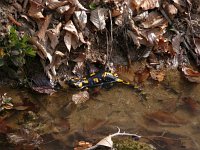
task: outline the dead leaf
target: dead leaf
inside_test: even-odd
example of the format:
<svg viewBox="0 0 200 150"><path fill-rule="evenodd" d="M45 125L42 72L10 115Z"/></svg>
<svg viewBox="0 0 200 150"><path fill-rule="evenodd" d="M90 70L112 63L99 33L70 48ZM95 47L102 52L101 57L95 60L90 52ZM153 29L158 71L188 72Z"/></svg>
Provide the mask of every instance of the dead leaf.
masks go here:
<svg viewBox="0 0 200 150"><path fill-rule="evenodd" d="M98 30L103 30L105 28L106 24L105 20L106 20L107 13L107 9L98 7L98 8L92 11L91 12L90 20L95 26Z"/></svg>
<svg viewBox="0 0 200 150"><path fill-rule="evenodd" d="M160 82L164 80L165 75L164 71L156 70L151 70L150 72L151 78Z"/></svg>
<svg viewBox="0 0 200 150"><path fill-rule="evenodd" d="M183 97L182 100L190 111L193 113L197 113L195 112L200 111L200 104L192 98L190 97Z"/></svg>
<svg viewBox="0 0 200 150"><path fill-rule="evenodd" d="M145 21L141 23L142 27L145 28L151 28L158 27L162 26L162 25L167 23L167 21L162 15L161 16L158 12L154 11L150 13L149 14Z"/></svg>
<svg viewBox="0 0 200 150"><path fill-rule="evenodd" d="M20 105L22 106L15 106L13 109L21 111L26 110L30 107L28 106L24 106Z"/></svg>
<svg viewBox="0 0 200 150"><path fill-rule="evenodd" d="M37 2L38 1L30 0L30 7L28 11L28 15L33 18L37 19L41 19L44 18L43 13L42 15L43 9L43 8L42 4Z"/></svg>
<svg viewBox="0 0 200 150"><path fill-rule="evenodd" d="M79 104L84 103L88 100L89 100L89 93L86 91L81 92L83 91L78 92L80 93L75 94L72 96L72 100L75 104Z"/></svg>
<svg viewBox="0 0 200 150"><path fill-rule="evenodd" d="M74 21L77 28L82 31L85 27L87 22L87 15L85 11L75 11L73 17L73 21Z"/></svg>
<svg viewBox="0 0 200 150"><path fill-rule="evenodd" d="M160 125L169 126L174 125L172 126L177 125L185 124L186 122L186 121L179 117L170 113L164 111L158 110L158 111L146 114L145 117L146 118L151 121L153 121L159 124Z"/></svg>
<svg viewBox="0 0 200 150"><path fill-rule="evenodd" d="M170 54L170 56L175 56L176 53L173 49L172 45L167 39L162 38L158 39L158 40L154 48L154 49L156 52L157 53L163 53Z"/></svg>
<svg viewBox="0 0 200 150"><path fill-rule="evenodd" d="M71 20L69 20L65 25L63 28L65 30L73 34L78 37L78 32L76 28Z"/></svg>
<svg viewBox="0 0 200 150"><path fill-rule="evenodd" d="M38 55L43 59L48 58L51 63L52 61L52 57L50 53L48 52L47 51L45 47L40 43L39 42L37 38L38 37L32 37L29 39L30 40L28 41L37 47L39 51L37 51Z"/></svg>
<svg viewBox="0 0 200 150"><path fill-rule="evenodd" d="M188 67L182 67L182 70L186 78L191 82L200 83L200 72L194 70Z"/></svg>
<svg viewBox="0 0 200 150"><path fill-rule="evenodd" d="M200 55L200 38L194 38L194 43L196 47L195 48L195 52L199 57Z"/></svg>
<svg viewBox="0 0 200 150"><path fill-rule="evenodd" d="M78 146L75 146L74 150L86 150L84 149L89 148L93 145L91 143L83 141L79 141L77 145Z"/></svg>
<svg viewBox="0 0 200 150"><path fill-rule="evenodd" d="M48 8L53 10L63 6L67 4L69 2L65 0L64 1L52 0L48 0L46 3L46 4Z"/></svg>
<svg viewBox="0 0 200 150"><path fill-rule="evenodd" d="M71 4L75 5L75 6L80 10L88 11L87 10L78 0L68 0Z"/></svg>
<svg viewBox="0 0 200 150"><path fill-rule="evenodd" d="M132 0L130 3L131 8L135 10L139 10L139 8L143 8L141 9L146 10L157 8L160 7L160 0Z"/></svg>
<svg viewBox="0 0 200 150"><path fill-rule="evenodd" d="M134 74L136 74L135 79L135 80L137 83L141 83L145 81L149 78L150 74L150 72L148 68L143 68L145 69L139 70Z"/></svg>
<svg viewBox="0 0 200 150"><path fill-rule="evenodd" d="M44 36L45 38L46 31L48 27L52 17L52 14L46 16L44 21L40 29L36 34L41 41L44 41Z"/></svg>
<svg viewBox="0 0 200 150"><path fill-rule="evenodd" d="M12 24L19 26L22 26L22 24L14 19L12 15L8 15L8 19L10 20Z"/></svg>
<svg viewBox="0 0 200 150"><path fill-rule="evenodd" d="M42 86L40 87L31 87L34 91L38 92L38 93L51 95L56 92L52 87L46 86Z"/></svg>
<svg viewBox="0 0 200 150"><path fill-rule="evenodd" d="M172 40L172 46L174 51L178 54L179 54L181 41L182 39L182 34L178 33Z"/></svg>
<svg viewBox="0 0 200 150"><path fill-rule="evenodd" d="M59 23L54 29L51 29L47 30L47 34L51 42L51 46L54 50L55 48L59 42L60 32L62 24L63 23Z"/></svg>
<svg viewBox="0 0 200 150"><path fill-rule="evenodd" d="M65 5L65 6L60 7L56 9L58 13L59 12L61 14L65 13L66 12L70 9L70 6L69 5Z"/></svg>
<svg viewBox="0 0 200 150"><path fill-rule="evenodd" d="M68 32L67 31L64 37L64 41L67 48L70 53L72 42L71 43L72 38L72 34Z"/></svg>

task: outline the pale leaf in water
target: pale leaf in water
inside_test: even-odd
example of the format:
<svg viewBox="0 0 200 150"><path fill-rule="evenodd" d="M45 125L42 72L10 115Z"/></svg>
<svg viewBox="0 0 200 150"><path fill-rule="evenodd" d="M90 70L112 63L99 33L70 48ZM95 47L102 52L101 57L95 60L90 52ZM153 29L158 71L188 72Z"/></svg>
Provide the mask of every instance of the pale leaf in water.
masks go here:
<svg viewBox="0 0 200 150"><path fill-rule="evenodd" d="M47 30L47 34L51 42L51 46L54 50L55 48L59 42L60 32L62 24L63 23L59 23L56 27L57 28Z"/></svg>
<svg viewBox="0 0 200 150"><path fill-rule="evenodd" d="M76 104L80 104L86 102L88 99L89 101L89 93L86 91L81 91L78 93L73 95L72 97L72 101Z"/></svg>
<svg viewBox="0 0 200 150"><path fill-rule="evenodd" d="M91 12L90 21L94 24L97 29L102 30L105 28L106 24L105 19L106 21L107 9L103 8L98 8L96 9Z"/></svg>

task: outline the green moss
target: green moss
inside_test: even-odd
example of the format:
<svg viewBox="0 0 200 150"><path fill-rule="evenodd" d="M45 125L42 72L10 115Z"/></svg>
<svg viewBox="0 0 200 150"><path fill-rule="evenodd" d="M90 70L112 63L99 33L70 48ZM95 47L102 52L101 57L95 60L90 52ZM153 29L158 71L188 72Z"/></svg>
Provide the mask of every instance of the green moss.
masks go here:
<svg viewBox="0 0 200 150"><path fill-rule="evenodd" d="M114 148L116 148L118 150L155 150L148 144L144 143L135 141L131 139L115 139L114 142Z"/></svg>

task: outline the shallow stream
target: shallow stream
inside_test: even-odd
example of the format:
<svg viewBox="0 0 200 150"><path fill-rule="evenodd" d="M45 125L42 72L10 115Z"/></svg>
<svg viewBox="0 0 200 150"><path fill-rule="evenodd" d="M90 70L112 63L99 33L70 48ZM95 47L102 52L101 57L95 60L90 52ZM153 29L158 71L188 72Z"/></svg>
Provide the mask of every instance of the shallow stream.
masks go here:
<svg viewBox="0 0 200 150"><path fill-rule="evenodd" d="M110 89L101 89L99 94L92 96L89 100L84 103L77 105L74 104L71 99L72 95L78 91L72 89L59 91L51 96L41 95L22 89L18 89L3 87L0 88L0 94L7 93L8 96L12 97L14 101L18 102L25 98L33 103L37 106L32 110L17 111L6 119L7 122L10 127L16 129L22 127L32 129L42 136L44 140L43 144L40 145L41 149L55 150L72 149L77 142L81 140L95 143L104 137L117 131L117 126L123 131L131 133L136 133L140 135L146 136L152 140L143 140L154 145L157 149L170 150L200 150L200 122L199 109L200 85L188 82L176 71L171 72L167 73L165 80L160 83L153 81L147 81L145 84L143 89L147 95L147 100L142 100L138 93L131 87L123 85L116 85ZM197 106L193 112L186 102L185 104L182 100L183 97L190 97L197 102ZM167 112L167 115L161 116L162 112ZM27 114L33 118L25 119Z"/></svg>

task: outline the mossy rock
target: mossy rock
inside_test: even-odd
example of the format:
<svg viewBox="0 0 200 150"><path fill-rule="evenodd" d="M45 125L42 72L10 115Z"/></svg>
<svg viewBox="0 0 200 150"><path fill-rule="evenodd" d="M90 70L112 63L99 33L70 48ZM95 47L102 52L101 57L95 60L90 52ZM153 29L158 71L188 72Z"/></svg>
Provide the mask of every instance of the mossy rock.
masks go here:
<svg viewBox="0 0 200 150"><path fill-rule="evenodd" d="M114 141L114 148L118 150L153 150L156 148L152 148L154 147L150 145L142 142L135 141L131 139L116 139L112 140Z"/></svg>

